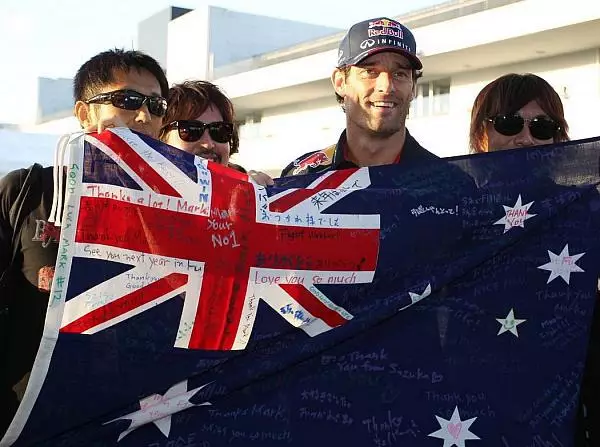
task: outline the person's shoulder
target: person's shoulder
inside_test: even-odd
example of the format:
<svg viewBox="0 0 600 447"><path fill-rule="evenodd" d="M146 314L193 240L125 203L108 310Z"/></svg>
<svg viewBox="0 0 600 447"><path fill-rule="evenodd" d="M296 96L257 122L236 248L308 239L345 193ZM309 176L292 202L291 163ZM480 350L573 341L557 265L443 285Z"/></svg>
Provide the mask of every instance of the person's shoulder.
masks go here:
<svg viewBox="0 0 600 447"><path fill-rule="evenodd" d="M421 152L422 150L423 157L432 160L437 160L442 158L432 152L419 145L419 148Z"/></svg>
<svg viewBox="0 0 600 447"><path fill-rule="evenodd" d="M243 167L240 165L235 163L229 162L227 166L242 173L247 173L247 170Z"/></svg>
<svg viewBox="0 0 600 447"><path fill-rule="evenodd" d="M404 158L406 161L407 157L409 161L419 161L436 160L441 158L432 152L423 147L410 133L407 128L406 132L405 149L409 149L405 152L408 152Z"/></svg>
<svg viewBox="0 0 600 447"><path fill-rule="evenodd" d="M336 143L321 150L309 152L297 158L289 164L282 170L281 177L300 175L324 171L330 168L333 162L336 148Z"/></svg>
<svg viewBox="0 0 600 447"><path fill-rule="evenodd" d="M13 188L19 189L21 188L29 172L32 167L28 168L23 168L17 169L7 173L7 174L0 178L0 191L12 190Z"/></svg>
<svg viewBox="0 0 600 447"><path fill-rule="evenodd" d="M31 180L45 181L44 179L53 179L53 167L43 167L36 163L29 167L17 169L7 173L7 174L0 178L0 195L6 198L13 198L17 196L27 181L27 180L31 175Z"/></svg>

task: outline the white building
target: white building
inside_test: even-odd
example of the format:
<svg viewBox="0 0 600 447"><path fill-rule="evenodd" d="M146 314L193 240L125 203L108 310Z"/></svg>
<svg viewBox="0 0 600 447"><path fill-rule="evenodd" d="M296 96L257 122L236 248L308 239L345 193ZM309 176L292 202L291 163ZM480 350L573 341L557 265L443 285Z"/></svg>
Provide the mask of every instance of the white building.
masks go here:
<svg viewBox="0 0 600 447"><path fill-rule="evenodd" d="M185 8L170 7L153 15L139 24L137 48L154 56L166 70L171 83L188 79L207 79L212 77L213 70L279 48L324 36L339 31L339 29L292 21L243 13L206 5L193 11ZM11 131L0 135L0 160L4 163L0 169L0 176L9 170L4 166L25 166L37 161L47 161L47 153L51 154L60 135L81 130L73 114L72 79L55 79L39 78L31 81L36 87L27 90L27 95L21 98L22 102L30 105L21 116L17 117L19 133L10 125ZM33 150L10 152L20 134L23 140L23 145Z"/></svg>
<svg viewBox="0 0 600 447"><path fill-rule="evenodd" d="M18 116L13 116L13 121L10 125L10 127L18 126L20 129L29 132L44 133L44 123L51 123L51 129L57 128L57 124L63 119L72 116L73 103L72 88L72 79L66 78L56 78L38 77L22 80L28 87L22 89L18 97L19 107L14 107L14 109L20 111Z"/></svg>
<svg viewBox="0 0 600 447"><path fill-rule="evenodd" d="M497 77L510 72L533 72L545 78L559 92L564 104L572 138L576 139L600 135L600 123L595 112L600 104L600 3L592 3L585 0L573 0L566 4L557 0L468 0L450 2L395 18L410 28L414 33L424 66L424 76L420 81L407 126L413 135L427 148L441 156L468 154L468 130L472 103L483 86ZM337 48L344 32L329 37L262 55L258 58L216 71L214 81L234 99L240 119L248 121L242 128L239 162L244 165L275 171L305 152L322 148L335 142L345 123L344 115L336 103L329 77L336 62Z"/></svg>
<svg viewBox="0 0 600 447"><path fill-rule="evenodd" d="M329 35L340 30L333 28L293 21L238 12L212 6L206 5L164 23L167 27L166 70L170 83L176 83L188 79L208 79L213 77L213 72L227 66L285 47ZM146 40L145 29L143 21L139 28L139 41ZM154 55L151 48L140 45L139 49ZM152 35L156 34L156 28L148 31Z"/></svg>
<svg viewBox="0 0 600 447"><path fill-rule="evenodd" d="M13 130L4 129L0 129L0 177L13 170L27 167L36 162L45 166L53 165L54 153L59 138L54 135L39 134L18 132Z"/></svg>
<svg viewBox="0 0 600 447"><path fill-rule="evenodd" d="M498 76L511 72L534 72L549 81L562 97L573 139L600 135L600 121L596 118L600 97L600 3L586 0L572 0L567 3L557 0L456 0L401 16L390 15L413 30L424 66L424 76L420 81L407 127L426 148L442 156L466 154L470 113L474 98L483 86ZM241 126L240 154L237 161L246 167L278 174L282 167L299 155L335 143L346 122L335 100L329 77L335 65L338 45L346 31L241 13L208 6L192 11L159 13L140 24L139 47L165 63L170 83L187 79L212 79L233 99ZM43 125L48 132L56 124L51 122ZM143 29L155 31L151 36ZM365 6L365 19L370 18Z"/></svg>

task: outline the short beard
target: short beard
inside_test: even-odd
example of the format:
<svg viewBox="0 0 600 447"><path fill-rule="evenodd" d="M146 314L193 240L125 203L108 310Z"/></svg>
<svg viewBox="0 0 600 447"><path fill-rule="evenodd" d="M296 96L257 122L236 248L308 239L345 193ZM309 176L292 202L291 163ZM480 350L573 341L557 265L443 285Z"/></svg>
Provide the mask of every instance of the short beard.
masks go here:
<svg viewBox="0 0 600 447"><path fill-rule="evenodd" d="M409 111L410 103L400 105L403 109L397 123L392 127L376 130L369 126L368 115L364 113L364 120L360 121L353 121L354 125L356 126L366 133L373 139L385 140L402 131L405 126Z"/></svg>
<svg viewBox="0 0 600 447"><path fill-rule="evenodd" d="M385 140L402 131L403 128L405 128L406 118L406 114L400 118L398 123L394 123L393 127L387 125L385 128L375 129L369 126L369 122L356 122L354 123L373 139Z"/></svg>
<svg viewBox="0 0 600 447"><path fill-rule="evenodd" d="M395 128L391 129L378 130L374 130L368 127L360 127L367 132L372 139L376 139L385 140L391 137L402 130L402 127Z"/></svg>

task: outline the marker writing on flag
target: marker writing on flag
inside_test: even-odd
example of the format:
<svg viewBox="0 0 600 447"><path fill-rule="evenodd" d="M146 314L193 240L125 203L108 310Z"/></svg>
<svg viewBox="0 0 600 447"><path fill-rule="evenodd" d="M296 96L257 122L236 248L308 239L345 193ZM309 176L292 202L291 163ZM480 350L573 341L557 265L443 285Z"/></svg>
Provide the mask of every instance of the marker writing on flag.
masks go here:
<svg viewBox="0 0 600 447"><path fill-rule="evenodd" d="M454 405L459 405L462 407L469 404L473 404L478 403L487 402L487 396L484 392L474 393L468 393L462 394L457 392L445 393L440 393L433 391L425 391L426 400L434 402L441 402L448 403Z"/></svg>
<svg viewBox="0 0 600 447"><path fill-rule="evenodd" d="M146 206L157 209L162 209L199 215L204 215L208 214L209 209L206 204L207 200L199 200L193 203L183 198L177 198L150 192L140 191L108 185L93 184L85 186L86 196L90 197L117 200L121 202ZM134 211L133 207L125 210Z"/></svg>
<svg viewBox="0 0 600 447"><path fill-rule="evenodd" d="M75 187L77 183L77 182L79 167L77 164L72 164L70 167L68 175L68 189L69 193L73 194L75 191Z"/></svg>
<svg viewBox="0 0 600 447"><path fill-rule="evenodd" d="M63 288L65 284L66 256L69 250L70 245L69 240L65 235L65 232L62 233L61 251L57 260L56 269L60 271L58 275L55 276L55 286L52 287L52 296L49 305L51 307L60 304L63 298ZM68 179L69 189L70 193L74 193L73 187L77 182L79 167L77 164L72 164L69 170ZM71 227L74 223L74 207L71 205L67 205L64 220L64 228L67 229Z"/></svg>
<svg viewBox="0 0 600 447"><path fill-rule="evenodd" d="M280 441L288 443L292 441L291 432L286 430L282 432L262 432L260 431L248 432L244 430L231 430L231 436L228 442L230 442L236 439L247 439L251 441L266 441L270 440L275 441Z"/></svg>
<svg viewBox="0 0 600 447"><path fill-rule="evenodd" d="M564 423L565 419L577 405L579 394L579 379L583 365L580 363L577 368L567 374L559 374L554 377L553 385L547 389L545 393L539 398L535 400L532 406L522 414L529 420L529 426L534 428L545 421L550 422L553 426L561 427Z"/></svg>
<svg viewBox="0 0 600 447"><path fill-rule="evenodd" d="M362 423L366 428L368 433L372 435L373 444L378 447L385 447L394 445L399 441L404 440L405 435L415 439L420 430L418 426L414 420L409 420L403 416L396 416L388 409L387 416L384 420L379 420L374 416L363 420Z"/></svg>
<svg viewBox="0 0 600 447"><path fill-rule="evenodd" d="M51 290L53 290L52 299L50 303L50 307L51 307L57 304L61 301L62 294L63 292L63 288L65 277L63 276L57 276L55 280L56 284L56 286ZM59 283L60 280L60 285Z"/></svg>
<svg viewBox="0 0 600 447"><path fill-rule="evenodd" d="M317 409L302 407L298 412L300 419L309 420L318 420L335 424L350 426L355 420L346 413L341 413L333 411L330 409Z"/></svg>
<svg viewBox="0 0 600 447"><path fill-rule="evenodd" d="M311 199L311 203L315 208L320 209L326 205L326 204L336 200L346 195L353 190L362 188L359 183L359 180L356 180L353 185L345 187L340 186L335 189L330 189L321 191L314 195Z"/></svg>
<svg viewBox="0 0 600 447"><path fill-rule="evenodd" d="M190 433L185 436L177 436L177 438L167 440L163 443L159 442L154 442L146 446L148 447L210 447L210 443L207 441L199 441L196 437L197 433Z"/></svg>
<svg viewBox="0 0 600 447"><path fill-rule="evenodd" d="M211 239L213 247L227 247L236 248L242 246L239 242L234 229L232 229L234 223L230 221L229 211L215 208L211 210L211 216L207 221L207 230L212 231L211 235Z"/></svg>
<svg viewBox="0 0 600 447"><path fill-rule="evenodd" d="M68 239L67 239L63 237L63 239L60 252L57 259L57 264L58 268L62 269L66 268L66 264L67 262L71 244L69 243Z"/></svg>
<svg viewBox="0 0 600 447"><path fill-rule="evenodd" d="M535 292L536 298L541 301L553 300L558 302L563 303L567 301L575 301L586 300L592 298L592 294L591 293L578 290L555 291L545 290L539 290Z"/></svg>
<svg viewBox="0 0 600 447"><path fill-rule="evenodd" d="M540 339L542 339L542 346L547 347L559 347L562 349L566 348L573 340L582 335L583 329L570 325L571 318L562 318L558 319L554 318L551 322L542 322L542 329L539 334Z"/></svg>
<svg viewBox="0 0 600 447"><path fill-rule="evenodd" d="M345 395L341 395L335 394L328 391L324 391L319 389L311 389L309 390L304 390L300 393L302 401L312 401L321 403L325 404L326 403L343 408L351 408L352 404Z"/></svg>
<svg viewBox="0 0 600 447"><path fill-rule="evenodd" d="M411 213L416 217L426 213L429 213L438 215L442 215L446 214L451 215L458 215L458 204L453 208L441 208L434 206L428 206L424 207L420 205L416 208L411 209Z"/></svg>

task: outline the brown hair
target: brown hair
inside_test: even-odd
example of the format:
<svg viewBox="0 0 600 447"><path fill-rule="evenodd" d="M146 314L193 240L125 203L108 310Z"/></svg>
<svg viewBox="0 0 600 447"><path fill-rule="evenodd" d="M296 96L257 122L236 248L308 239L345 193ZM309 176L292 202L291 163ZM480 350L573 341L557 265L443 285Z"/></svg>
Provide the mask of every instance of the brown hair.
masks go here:
<svg viewBox="0 0 600 447"><path fill-rule="evenodd" d="M490 83L483 88L475 99L472 110L469 137L469 144L471 151L478 153L488 151L487 119L500 115L506 115L515 113L531 101L536 101L545 113L560 126L554 138L554 142L563 142L569 140L568 131L568 125L565 119L563 106L559 96L549 83L539 76L530 73L524 74L516 74L512 73L500 77Z"/></svg>
<svg viewBox="0 0 600 447"><path fill-rule="evenodd" d="M186 81L182 83L173 85L169 90L167 101L168 103L167 113L164 119L165 126L160 130L159 138L164 141L168 132L167 125L178 120L192 120L203 113L208 107L212 105L221 113L224 121L234 123L234 131L230 143L230 155L238 152L239 144L239 139L238 128L235 124L235 114L233 105L231 101L216 85L206 81Z"/></svg>

